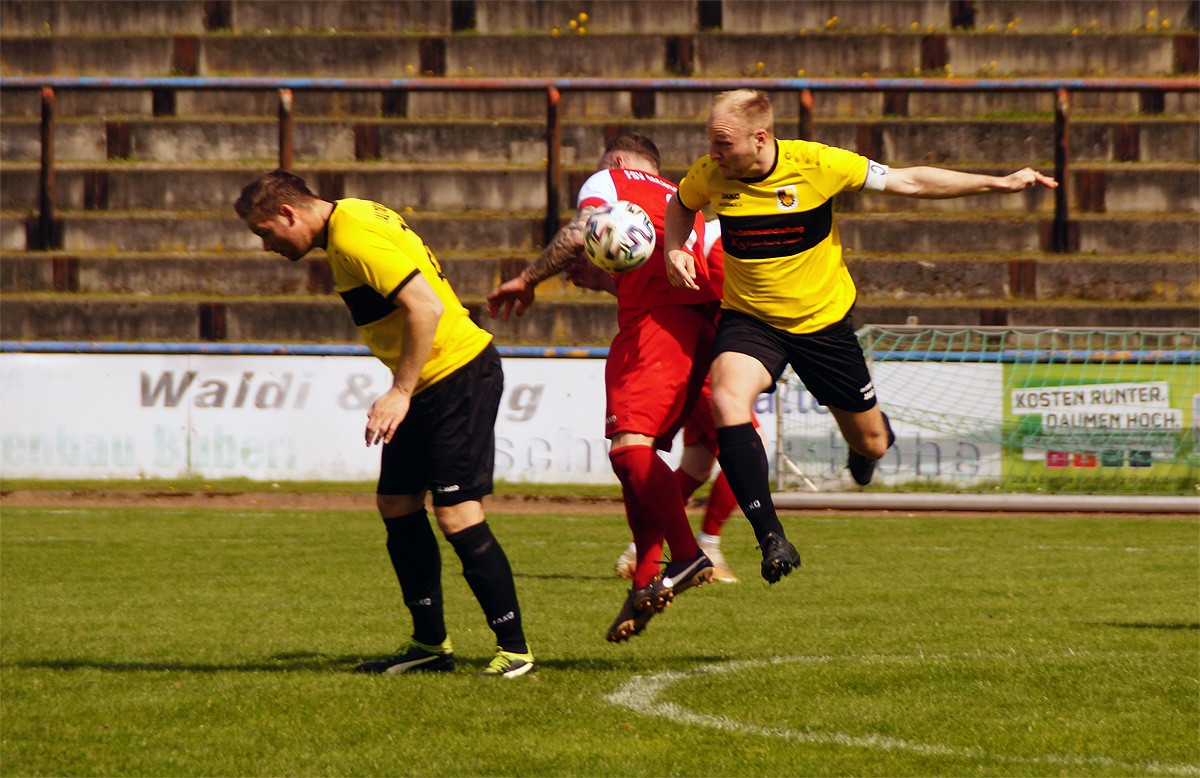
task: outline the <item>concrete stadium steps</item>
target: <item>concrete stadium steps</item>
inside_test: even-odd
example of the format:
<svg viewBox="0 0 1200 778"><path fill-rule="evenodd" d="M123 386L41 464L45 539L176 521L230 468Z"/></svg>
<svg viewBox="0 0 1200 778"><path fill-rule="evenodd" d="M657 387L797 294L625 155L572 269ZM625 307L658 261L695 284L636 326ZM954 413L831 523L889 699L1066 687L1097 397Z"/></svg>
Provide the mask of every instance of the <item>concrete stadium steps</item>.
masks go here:
<svg viewBox="0 0 1200 778"><path fill-rule="evenodd" d="M1049 251L1051 221L1038 217L1003 217L998 214L876 214L841 214L839 220L843 244L861 251L882 252L890 251L936 253ZM1123 218L1112 215L1085 214L1071 219L1078 254L1123 255L1164 252L1200 254L1200 239L1194 214L1155 214L1142 218Z"/></svg>
<svg viewBox="0 0 1200 778"><path fill-rule="evenodd" d="M271 297L247 298L209 297L141 299L130 297L48 294L6 294L0 328L0 338L16 340L79 340L106 341L129 340L268 342L356 342L358 337L344 304L334 297ZM1020 302L1000 299L948 302L937 300L899 301L862 296L854 312L856 323L886 324L1052 326L1129 327L1196 327L1198 320L1195 305L1172 303L1116 303L1100 306L1071 300ZM609 343L616 326L615 305L597 293L591 298L566 301L540 301L523 316L504 321L487 316L482 299L463 299L474 319L504 343L602 345Z"/></svg>
<svg viewBox="0 0 1200 778"><path fill-rule="evenodd" d="M497 212L534 211L546 208L545 173L541 166L462 164L396 164L383 162L296 170L321 194L331 199L352 196L381 201L403 214L415 211ZM230 207L244 185L260 172L275 165L266 161L257 165L142 163L117 162L98 164L63 164L56 167L55 207L68 210L218 210ZM1194 164L1119 164L1094 163L1071 166L1067 200L1074 213L1105 212L1113 214L1200 213L1200 185ZM1038 188L1018 196L991 194L966 199L916 200L869 194L839 195L838 205L843 211L911 213L1050 213L1053 208L1053 193ZM39 169L35 163L5 163L5 184L0 193L0 208L7 210L33 209L38 201ZM593 171L591 166L566 170L560 185L564 208L570 208L579 185ZM966 167L977 172L1008 173L1011 168L976 165ZM677 180L685 171L666 169L664 175Z"/></svg>
<svg viewBox="0 0 1200 778"><path fill-rule="evenodd" d="M1011 254L985 252L947 253L879 253L848 251L846 260L861 295L869 299L970 301L975 300L1063 300L1136 303L1187 303L1200 297L1200 265L1191 254L1157 254L1081 257L1030 252ZM328 295L334 292L329 271L319 252L295 264L263 252L6 252L0 264L0 286L5 293L60 292L88 295L212 295L217 296ZM499 283L515 275L534 258L535 252L495 256L479 252L447 252L437 257L458 295L483 298ZM575 300L592 296L556 276L538 285L539 302Z"/></svg>
<svg viewBox="0 0 1200 778"><path fill-rule="evenodd" d="M859 252L939 253L1049 251L1051 215L973 211L937 213L844 212L838 217L843 244ZM61 214L62 247L68 251L198 251L253 250L262 246L230 210L228 217L222 212L194 213L158 212L65 212ZM1152 213L1141 216L1105 214L1079 214L1072 219L1071 236L1078 253L1086 255L1127 255L1163 252L1200 254L1200 242L1194 213ZM456 214L413 212L405 218L437 254L453 251L494 251L502 255L517 250L531 250L541 242L542 222L535 217L494 213ZM20 251L29 248L27 238L32 228L29 212L9 212L0 216L0 251Z"/></svg>
<svg viewBox="0 0 1200 778"><path fill-rule="evenodd" d="M403 214L412 209L463 211L515 211L545 209L545 172L539 167L460 165L378 165L329 167L314 171L297 168L297 173L312 181L320 194L335 199L346 196L362 197L383 202ZM154 163L118 163L97 167L57 166L56 206L65 209L156 209L185 210L230 208L244 185L273 164L248 166L174 165ZM0 209L28 207L37 201L38 169L27 162L5 165L5 185L0 194Z"/></svg>
<svg viewBox="0 0 1200 778"><path fill-rule="evenodd" d="M1197 0L974 0L805 1L681 0L653 5L640 0L415 0L408 2L281 0L5 0L0 19L0 74L13 75L369 76L850 76L1167 76L1200 72ZM246 180L276 164L278 95L273 91L57 91L57 251L28 251L36 206L40 103L36 89L0 92L0 248L1 336L16 339L357 342L357 334L318 256L293 265L265 252L232 212L231 203ZM1068 254L1049 254L1054 198L1048 191L950 201L912 201L872 195L839 196L840 228L860 294L856 322L1033 326L1198 326L1200 178L1200 94L1072 93ZM474 316L504 343L606 344L616 327L613 300L554 279L539 287L538 304L523 318L501 323L483 313L483 296L534 258L544 233L545 95L540 92L297 92L294 97L297 169L322 196L375 198L399 210L430 245ZM1052 168L1054 95L1047 93L818 93L814 95L815 138L894 165L929 164L1003 174L1024 164ZM703 128L711 93L563 93L563 213L593 166L605 139L626 128L649 133L665 151L665 174L676 179L705 148ZM780 137L797 137L800 94L773 91Z"/></svg>
<svg viewBox="0 0 1200 778"><path fill-rule="evenodd" d="M294 158L303 165L365 161L543 165L546 156L545 123L542 119L415 120L356 117L299 119L295 125ZM122 159L171 163L252 162L269 165L278 157L278 122L275 118L236 117L107 119L94 116L57 121L55 133L56 160L61 164ZM998 155L1039 165L1054 157L1054 127L1052 118L1000 119L962 118L865 118L816 121L814 140L859 151L889 164L993 164ZM1071 163L1116 162L1200 162L1200 124L1193 115L1168 117L1086 118L1070 122ZM683 169L706 151L703 122L670 120L602 121L564 123L562 157L566 165L590 165L601 155L606 138L634 129L656 139L666 167ZM40 122L33 118L9 118L0 124L0 158L8 164L40 160ZM780 130L798 125L796 117L779 117Z"/></svg>
<svg viewBox="0 0 1200 778"><path fill-rule="evenodd" d="M36 295L6 294L3 317L0 321L0 338L19 340L131 340L269 342L346 343L360 340L345 304L335 297L263 297L255 298L195 297L188 299L145 299L94 296ZM539 303L523 316L505 321L488 316L481 299L463 299L474 319L505 343L568 343L580 345L607 345L616 329L616 309L611 297L594 293L591 299Z"/></svg>
<svg viewBox="0 0 1200 778"><path fill-rule="evenodd" d="M270 30L281 33L290 30L443 34L468 29L483 33L533 31L548 33L557 28L564 32L573 32L570 22L579 23L581 12L586 14L585 29L594 32L694 32L698 26L697 2L673 2L658 4L652 13L646 13L644 0L569 0L460 3L458 14L450 0L322 2L315 0L260 0L217 3L198 0L100 0L7 0L3 30L5 34L35 34L50 29L60 34L96 32L201 34L218 29L249 33Z"/></svg>
<svg viewBox="0 0 1200 778"><path fill-rule="evenodd" d="M230 206L217 211L189 212L156 210L134 211L64 211L57 213L64 249L70 251L153 251L164 252L237 250L246 251L261 249L261 241L247 230ZM504 253L532 249L542 241L544 214L512 212L499 213L475 212L470 214L452 213L414 212L405 214L406 220L438 254L449 251L488 250ZM0 252L26 250L30 219L29 210L0 213Z"/></svg>
<svg viewBox="0 0 1200 778"><path fill-rule="evenodd" d="M890 0L883 2L744 0L676 0L658 4L648 13L643 0L514 0L487 0L454 4L447 0L407 0L403 2L325 2L321 0L138 0L5 0L5 13L0 24L4 34L112 32L159 32L199 34L224 28L237 32L284 29L442 33L470 29L482 33L570 30L568 23L586 12L585 28L591 32L690 32L714 26L732 32L841 28L859 30L967 27L1043 31L1081 29L1133 30L1195 27L1195 13L1193 0L1056 0L982 0L957 7L947 0Z"/></svg>
<svg viewBox="0 0 1200 778"><path fill-rule="evenodd" d="M191 252L6 252L0 263L0 286L5 293L62 292L99 295L211 295L234 296L269 295L328 295L334 292L331 274L321 251L293 264L277 255L259 251ZM483 252L448 252L437 255L444 272L459 295L484 297L500 282L517 274L537 255L533 253L494 255ZM560 300L590 296L590 292L575 287L558 275L538 285L538 300Z"/></svg>
<svg viewBox="0 0 1200 778"><path fill-rule="evenodd" d="M327 90L297 90L293 98L296 117L402 117L416 119L451 119L472 121L479 117L514 120L546 116L546 98L541 91L419 92L382 94L378 92L331 92ZM1055 110L1053 93L909 93L906 112L892 110L881 93L817 92L813 98L816 118L853 119L863 121L891 113L913 117L975 117L988 118L1052 116ZM57 91L56 115L61 118L105 116L120 120L155 115L189 117L230 116L276 117L278 109L277 91L176 90L171 111L155 111L151 91L105 91L61 89ZM644 121L655 118L688 120L703 124L711 103L712 93L702 92L588 92L565 91L559 108L564 120ZM1194 115L1200 108L1200 95L1189 93L1165 93L1159 106L1147 109L1140 94L1118 92L1076 93L1071 96L1072 117L1128 117L1130 121L1162 115ZM36 89L0 91L0 114L4 119L41 116L41 103ZM799 95L793 91L770 91L780 117L798 116ZM795 120L785 119L780 123L781 137L794 136Z"/></svg>
<svg viewBox="0 0 1200 778"><path fill-rule="evenodd" d="M726 0L722 5L722 30L730 32L759 32L784 29L854 29L863 30L927 28L944 29L952 26L965 29L1035 32L1101 29L1117 31L1129 30L1195 28L1195 12L1191 0L1125 0L1119 3L1100 0L1058 0L1051 2L1032 0L979 0L958 5L934 0L900 0L896 2L839 2L835 0L809 0L805 2L779 2L775 0Z"/></svg>
<svg viewBox="0 0 1200 778"><path fill-rule="evenodd" d="M1200 298L1200 265L1193 254L1156 254L1080 257L1075 255L1034 253L1002 254L990 252L887 254L847 251L847 263L860 295L871 299L968 301L1006 299L1011 303L1024 300L1133 303L1145 302L1186 304Z"/></svg>
<svg viewBox="0 0 1200 778"><path fill-rule="evenodd" d="M816 32L697 33L686 37L658 34L597 34L579 35L519 34L456 35L438 38L432 46L424 36L384 33L218 34L182 39L178 36L141 34L50 36L10 35L0 51L0 69L5 75L216 76L364 77L449 76L572 76L637 77L682 75L702 77L764 76L851 77L864 76L1164 76L1197 73L1195 33L1127 32L1026 32L1018 35L1008 32L824 31Z"/></svg>

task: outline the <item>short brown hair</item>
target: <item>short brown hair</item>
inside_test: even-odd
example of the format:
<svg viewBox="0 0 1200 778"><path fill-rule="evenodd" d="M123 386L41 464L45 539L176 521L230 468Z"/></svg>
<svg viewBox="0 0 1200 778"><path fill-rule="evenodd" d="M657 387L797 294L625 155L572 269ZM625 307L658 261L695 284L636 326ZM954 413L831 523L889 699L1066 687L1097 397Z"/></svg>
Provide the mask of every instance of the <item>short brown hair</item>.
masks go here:
<svg viewBox="0 0 1200 778"><path fill-rule="evenodd" d="M309 205L312 200L319 199L308 187L302 178L282 169L277 169L262 175L244 187L239 197L234 204L234 209L243 220L256 219L278 213L280 205L286 204L294 206Z"/></svg>
<svg viewBox="0 0 1200 778"><path fill-rule="evenodd" d="M616 151L635 153L652 160L656 169L661 168L661 155L655 143L648 137L637 132L631 132L618 135L606 144L604 154Z"/></svg>

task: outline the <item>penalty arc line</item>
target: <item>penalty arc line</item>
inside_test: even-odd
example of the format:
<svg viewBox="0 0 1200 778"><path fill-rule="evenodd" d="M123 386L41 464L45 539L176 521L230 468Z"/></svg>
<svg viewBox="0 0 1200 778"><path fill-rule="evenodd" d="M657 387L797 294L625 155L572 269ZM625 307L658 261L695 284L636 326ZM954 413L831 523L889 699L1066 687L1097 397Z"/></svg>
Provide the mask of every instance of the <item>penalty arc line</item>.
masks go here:
<svg viewBox="0 0 1200 778"><path fill-rule="evenodd" d="M738 660L701 666L689 671L666 671L650 676L635 676L605 698L608 702L641 714L712 729L808 743L952 758L1022 764L1045 764L1069 767L1102 767L1169 775L1200 776L1200 768L1195 765L1164 764L1152 762L1126 762L1103 756L1079 756L1064 754L1045 754L1028 757L989 753L981 749L967 747L959 748L937 744L925 744L877 734L853 735L847 733L789 729L785 727L766 727L737 721L728 717L694 712L674 703L658 701L660 694L670 686L693 678L726 674L769 665L792 664L828 664L847 657L819 656L797 656L755 660ZM888 656L857 657L878 660L916 660L949 659L945 657Z"/></svg>

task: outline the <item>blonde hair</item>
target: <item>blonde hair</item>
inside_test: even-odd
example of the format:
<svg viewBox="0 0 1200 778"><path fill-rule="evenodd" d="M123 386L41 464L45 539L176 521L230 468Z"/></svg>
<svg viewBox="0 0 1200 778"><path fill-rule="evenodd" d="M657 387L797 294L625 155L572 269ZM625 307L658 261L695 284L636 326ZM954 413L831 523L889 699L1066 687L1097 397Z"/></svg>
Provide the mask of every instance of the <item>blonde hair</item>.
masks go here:
<svg viewBox="0 0 1200 778"><path fill-rule="evenodd" d="M773 107L767 94L761 90L753 89L738 89L719 93L714 99L712 109L714 113L719 110L728 111L737 115L747 126L751 133L760 129L766 130L770 135L774 136L774 124Z"/></svg>

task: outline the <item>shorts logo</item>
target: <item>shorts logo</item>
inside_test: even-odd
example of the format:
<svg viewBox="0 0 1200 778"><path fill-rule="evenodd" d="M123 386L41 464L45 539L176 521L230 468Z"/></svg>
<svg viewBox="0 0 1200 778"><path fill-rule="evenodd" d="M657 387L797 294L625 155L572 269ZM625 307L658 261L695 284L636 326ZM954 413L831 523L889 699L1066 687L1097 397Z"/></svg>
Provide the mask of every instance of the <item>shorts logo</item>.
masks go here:
<svg viewBox="0 0 1200 778"><path fill-rule="evenodd" d="M435 487L435 491L440 494L452 493L460 490L462 486L455 484L450 485L442 486Z"/></svg>
<svg viewBox="0 0 1200 778"><path fill-rule="evenodd" d="M775 192L780 210L794 210L798 203L795 185L789 185L775 190Z"/></svg>
<svg viewBox="0 0 1200 778"><path fill-rule="evenodd" d="M864 400L869 400L875 397L875 390L873 386L873 382L869 382L859 390Z"/></svg>

